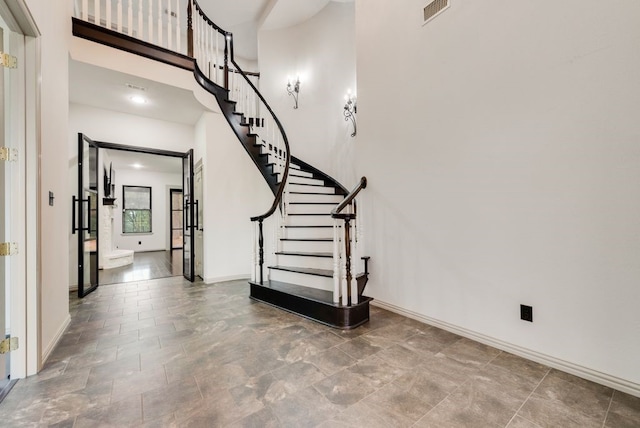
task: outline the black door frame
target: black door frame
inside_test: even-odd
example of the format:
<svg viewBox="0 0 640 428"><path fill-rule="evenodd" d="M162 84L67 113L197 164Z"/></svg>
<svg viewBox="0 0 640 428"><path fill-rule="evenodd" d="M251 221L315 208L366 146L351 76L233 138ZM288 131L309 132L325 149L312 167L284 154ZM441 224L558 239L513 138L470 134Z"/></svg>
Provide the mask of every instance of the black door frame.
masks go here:
<svg viewBox="0 0 640 428"><path fill-rule="evenodd" d="M184 167L185 161L188 163L193 164L193 149L190 149L186 152L179 152L168 150L141 147L95 140L91 142L99 149L104 149L125 151L137 153L174 157L183 159L183 178L185 174ZM195 261L195 257L194 248L192 248L190 252L191 265L193 268ZM193 282L195 278L193 274L189 275L184 274L184 277L190 281ZM79 142L83 138L87 138L81 133L79 133ZM193 228L193 220L192 217L188 227ZM193 180L190 181L191 189L193 186ZM190 212L193 213L193 207L191 207ZM184 194L184 183L183 185L183 196ZM191 175L193 171L191 167ZM183 205L183 213L185 208Z"/></svg>

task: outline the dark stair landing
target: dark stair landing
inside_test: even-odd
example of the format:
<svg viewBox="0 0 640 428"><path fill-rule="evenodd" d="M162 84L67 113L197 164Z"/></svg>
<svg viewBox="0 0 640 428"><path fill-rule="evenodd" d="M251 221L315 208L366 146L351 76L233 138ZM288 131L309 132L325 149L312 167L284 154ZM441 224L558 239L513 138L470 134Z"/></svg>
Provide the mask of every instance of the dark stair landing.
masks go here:
<svg viewBox="0 0 640 428"><path fill-rule="evenodd" d="M360 326L369 320L369 302L374 299L361 295L359 305L345 306L333 303L332 292L276 281L265 281L263 285L250 281L250 297L255 300L263 302L338 329L350 329Z"/></svg>

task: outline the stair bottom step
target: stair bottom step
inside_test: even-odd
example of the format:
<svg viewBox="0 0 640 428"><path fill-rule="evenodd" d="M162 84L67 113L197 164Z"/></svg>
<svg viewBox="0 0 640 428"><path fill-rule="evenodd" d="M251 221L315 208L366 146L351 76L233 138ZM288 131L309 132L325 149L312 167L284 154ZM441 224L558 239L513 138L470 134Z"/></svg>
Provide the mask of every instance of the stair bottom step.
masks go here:
<svg viewBox="0 0 640 428"><path fill-rule="evenodd" d="M343 306L333 303L332 293L330 291L322 290L276 281L266 281L262 284L250 281L250 298L269 304L279 308L332 327L340 329L350 329L360 326L369 320L369 302L374 299L362 295L359 305Z"/></svg>

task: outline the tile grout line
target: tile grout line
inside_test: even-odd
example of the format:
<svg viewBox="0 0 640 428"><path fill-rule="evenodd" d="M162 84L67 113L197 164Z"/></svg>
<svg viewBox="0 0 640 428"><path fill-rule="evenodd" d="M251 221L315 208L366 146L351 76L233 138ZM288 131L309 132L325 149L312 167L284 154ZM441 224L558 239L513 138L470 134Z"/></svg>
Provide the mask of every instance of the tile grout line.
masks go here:
<svg viewBox="0 0 640 428"><path fill-rule="evenodd" d="M615 395L615 391L616 390L612 389L611 398L610 396L609 404L605 413L605 414L602 426L603 428L605 427L612 404L614 395Z"/></svg>
<svg viewBox="0 0 640 428"><path fill-rule="evenodd" d="M512 417L509 421L505 426L506 427L511 423L516 416L518 416L519 411L521 410L544 380L548 375L551 371L551 368L548 368L547 372L545 374L535 387L533 389L526 399L525 399L521 405L516 411Z"/></svg>

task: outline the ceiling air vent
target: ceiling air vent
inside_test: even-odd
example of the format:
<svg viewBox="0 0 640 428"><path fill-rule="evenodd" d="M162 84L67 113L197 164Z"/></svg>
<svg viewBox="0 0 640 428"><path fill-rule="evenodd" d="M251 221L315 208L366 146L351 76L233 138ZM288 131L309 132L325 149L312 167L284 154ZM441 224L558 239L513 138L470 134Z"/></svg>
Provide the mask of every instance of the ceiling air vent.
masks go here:
<svg viewBox="0 0 640 428"><path fill-rule="evenodd" d="M449 8L450 4L450 0L434 0L426 6L425 6L423 10L424 16L424 20L423 25L430 21L447 9Z"/></svg>

